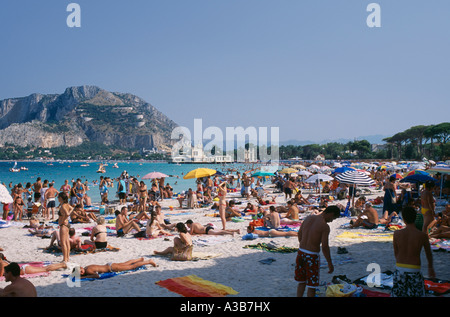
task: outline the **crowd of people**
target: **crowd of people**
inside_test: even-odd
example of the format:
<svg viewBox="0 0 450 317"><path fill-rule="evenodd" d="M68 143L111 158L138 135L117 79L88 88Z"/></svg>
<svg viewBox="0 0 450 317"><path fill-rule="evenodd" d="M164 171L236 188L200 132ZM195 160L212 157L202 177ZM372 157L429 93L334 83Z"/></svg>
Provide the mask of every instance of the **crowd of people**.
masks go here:
<svg viewBox="0 0 450 317"><path fill-rule="evenodd" d="M329 274L334 270L328 247L329 223L342 215L345 210L351 209L350 228L364 227L371 230L379 225L395 224L401 217L405 224L404 229L395 233L393 242L397 266L393 296L404 296L411 293L422 294L416 287L401 285L406 275L416 281L420 281L420 252L424 249L430 266L429 277L435 277L429 243L430 238L450 238L450 209L448 204L444 212L436 214L435 193L435 182L426 182L422 188L400 183L387 170L370 170L376 188L385 193L372 201L367 201L365 195L346 184L340 183L336 180L312 183L306 183L304 177L279 174L267 178L253 177L248 173L233 175L213 175L197 179L195 189L190 188L180 193L174 193L173 188L163 179L153 179L150 186L124 172L116 180L101 176L98 183L102 204L109 204L108 191L114 191L118 199L115 223L116 236L121 237L132 233L137 237L153 238L176 235L173 246L159 251L154 251L155 255L171 255L174 260L189 260L192 256L192 236L197 234L214 235L231 235L240 234L241 230L228 228L227 223L242 216L251 216L252 220L247 227L246 237L267 237L298 236L299 244L295 270L295 279L298 283L297 296L303 296L306 290L308 296L314 296L314 289L319 283L319 253L322 252L328 264ZM41 234L45 229L51 236L50 247L56 242L62 253L63 263L69 263L70 252L82 243L89 244L96 248L105 248L107 244L107 229L104 218L83 209L91 204L88 194L89 186L78 179L70 184L67 180L58 190L52 182L38 178L33 184L11 186L13 220L22 221L25 214L30 220L30 232ZM170 223L161 210L161 200L176 198L180 209L191 209L207 206L216 211L221 223L221 228L209 223L205 225L191 220L184 222ZM156 263L137 259L121 264L94 265L82 269L82 276L93 276L102 272L110 272L127 267ZM70 223L96 223L88 240L83 241L73 233ZM57 220L58 230L41 225L35 218L38 213L46 220ZM279 231L282 226L299 224L299 231ZM3 272L12 272L9 278L12 282L17 269L7 267ZM230 199L230 193L240 193L246 204L234 197ZM276 203L277 193L284 196L285 204ZM374 207L374 203L383 204L381 216ZM4 205L3 219L7 218L9 211ZM350 209L350 198L358 197ZM273 188L268 196L267 185ZM303 196L303 191L309 191L307 197ZM414 246L405 247L408 241ZM423 221L418 225L419 217ZM411 272L406 267L413 268Z"/></svg>

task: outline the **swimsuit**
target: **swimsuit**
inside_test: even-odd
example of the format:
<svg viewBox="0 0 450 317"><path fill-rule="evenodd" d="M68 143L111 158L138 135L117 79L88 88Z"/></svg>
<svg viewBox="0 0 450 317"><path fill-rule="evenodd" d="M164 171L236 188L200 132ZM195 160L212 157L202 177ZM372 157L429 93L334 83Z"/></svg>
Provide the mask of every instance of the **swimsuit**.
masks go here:
<svg viewBox="0 0 450 317"><path fill-rule="evenodd" d="M205 228L205 232L207 235L210 230L214 230L214 227L210 226L208 226Z"/></svg>
<svg viewBox="0 0 450 317"><path fill-rule="evenodd" d="M423 275L420 271L420 266L396 263L396 269L393 275L393 287L391 293L391 297L425 297L425 288Z"/></svg>
<svg viewBox="0 0 450 317"><path fill-rule="evenodd" d="M106 248L107 246L107 242L97 242L96 240L95 245L97 249Z"/></svg>
<svg viewBox="0 0 450 317"><path fill-rule="evenodd" d="M295 275L295 280L301 283L306 283L306 286L314 288L319 286L320 260L320 254L317 252L313 252L299 248L296 260Z"/></svg>
<svg viewBox="0 0 450 317"><path fill-rule="evenodd" d="M421 209L421 213L424 215L431 209L425 208L422 207Z"/></svg>
<svg viewBox="0 0 450 317"><path fill-rule="evenodd" d="M366 219L364 219L362 223L364 227L368 229L372 229L377 228L378 225L374 223L372 223Z"/></svg>

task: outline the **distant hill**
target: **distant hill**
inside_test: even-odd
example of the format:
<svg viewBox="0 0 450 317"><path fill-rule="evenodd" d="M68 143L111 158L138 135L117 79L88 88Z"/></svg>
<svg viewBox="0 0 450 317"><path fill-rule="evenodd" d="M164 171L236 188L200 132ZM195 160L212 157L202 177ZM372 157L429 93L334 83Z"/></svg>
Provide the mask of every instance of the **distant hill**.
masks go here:
<svg viewBox="0 0 450 317"><path fill-rule="evenodd" d="M95 86L68 87L62 94L53 94L49 95L35 94L26 97L5 99L0 101L0 147L8 143L23 147L27 146L49 148L64 146L77 146L87 141L133 149L167 148L171 143L170 136L173 129L178 125L149 103L132 94L110 92Z"/></svg>
<svg viewBox="0 0 450 317"><path fill-rule="evenodd" d="M353 139L347 139L343 138L337 139L328 139L320 141L300 140L292 140L294 139L284 141L280 141L280 145L284 145L285 146L287 145L302 146L310 144L325 144L334 142L343 144L357 140L367 140L369 143L374 144L382 144L386 143L382 140L385 138L390 136L388 135L381 135L377 135L363 136L357 137Z"/></svg>

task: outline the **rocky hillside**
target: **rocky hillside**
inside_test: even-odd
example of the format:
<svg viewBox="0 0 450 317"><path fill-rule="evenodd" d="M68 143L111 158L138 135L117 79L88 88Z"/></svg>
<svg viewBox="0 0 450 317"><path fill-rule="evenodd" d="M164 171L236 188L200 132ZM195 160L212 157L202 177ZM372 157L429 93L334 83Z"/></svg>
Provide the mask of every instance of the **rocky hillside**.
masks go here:
<svg viewBox="0 0 450 317"><path fill-rule="evenodd" d="M98 142L107 145L113 145L125 148L137 149L166 148L171 144L170 135L176 124L153 106L135 95L109 92L94 86L68 87L63 94L47 95L35 94L21 98L13 98L0 101L0 147L8 143L23 147L27 146L49 148L61 146L76 146L81 144L85 141Z"/></svg>

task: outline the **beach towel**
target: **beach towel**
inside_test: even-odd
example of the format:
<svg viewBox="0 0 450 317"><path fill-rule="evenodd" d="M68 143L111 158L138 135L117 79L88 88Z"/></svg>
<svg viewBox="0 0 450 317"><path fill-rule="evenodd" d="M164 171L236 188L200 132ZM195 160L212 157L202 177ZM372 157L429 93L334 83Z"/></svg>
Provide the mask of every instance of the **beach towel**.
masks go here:
<svg viewBox="0 0 450 317"><path fill-rule="evenodd" d="M119 272L113 272L101 273L99 274L99 278L84 278L79 281L92 281L101 279L105 279L113 277L120 275L126 274L132 272L140 271L141 270L145 270L146 268L145 266L141 266L132 270L130 270ZM75 277L68 274L63 274L62 276L65 278L72 277L72 281L75 281Z"/></svg>
<svg viewBox="0 0 450 317"><path fill-rule="evenodd" d="M71 250L70 254L73 255L86 254L102 252L106 252L110 251L114 252L118 252L120 249L109 245L108 244L106 248L101 248L95 249L94 245L84 244L81 247L81 249ZM44 253L61 254L62 254L62 252L60 248L54 245L48 248L44 248Z"/></svg>
<svg viewBox="0 0 450 317"><path fill-rule="evenodd" d="M424 279L425 291L429 294L435 295L437 296L445 294L450 293L450 281L445 280L433 279ZM393 289L393 279L394 273L389 270L381 273L380 285L374 285L375 288L388 289ZM366 276L361 278L354 281L354 283L365 285L367 285L367 280L368 276Z"/></svg>
<svg viewBox="0 0 450 317"><path fill-rule="evenodd" d="M437 239L433 240L430 240L430 246L433 251L446 252L450 252L450 240L446 239Z"/></svg>
<svg viewBox="0 0 450 317"><path fill-rule="evenodd" d="M354 232L352 231L348 231L344 232L336 237L338 239L343 240L347 240L357 242L374 242L372 241L381 242L392 242L393 240L393 233L392 231L386 232L373 232L369 230L367 232L363 231L358 231Z"/></svg>
<svg viewBox="0 0 450 317"><path fill-rule="evenodd" d="M263 250L268 252L285 253L290 253L297 252L299 248L295 248L283 246L275 246L271 244L263 243L257 243L259 244L251 245L247 245L242 248L246 248Z"/></svg>
<svg viewBox="0 0 450 317"><path fill-rule="evenodd" d="M18 263L20 267L27 265L37 267L43 267L52 263L53 262L44 261L46 262L20 262ZM41 272L43 273L24 274L20 276L23 278L29 278L42 277L49 276L50 274L50 272ZM0 281L4 281L5 277L4 276L0 276Z"/></svg>
<svg viewBox="0 0 450 317"><path fill-rule="evenodd" d="M187 276L167 279L165 280L156 282L156 284L167 289L172 292L182 295L184 297L223 297L227 295L235 295L239 293L232 288L221 284L205 280L195 275L189 275Z"/></svg>
<svg viewBox="0 0 450 317"><path fill-rule="evenodd" d="M210 246L224 243L228 242L233 241L233 238L224 236L204 236L206 237L202 237L195 239L192 240L193 244L197 246Z"/></svg>

